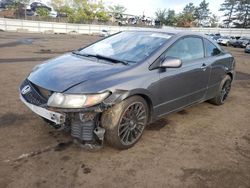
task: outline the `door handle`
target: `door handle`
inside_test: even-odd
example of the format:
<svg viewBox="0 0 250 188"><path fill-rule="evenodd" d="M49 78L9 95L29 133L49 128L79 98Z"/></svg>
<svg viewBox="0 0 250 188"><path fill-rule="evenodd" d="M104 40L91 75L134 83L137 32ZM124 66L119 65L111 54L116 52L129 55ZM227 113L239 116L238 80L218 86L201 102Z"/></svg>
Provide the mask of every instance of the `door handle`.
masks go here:
<svg viewBox="0 0 250 188"><path fill-rule="evenodd" d="M207 66L204 62L201 67L201 68L204 72L205 70L206 72Z"/></svg>

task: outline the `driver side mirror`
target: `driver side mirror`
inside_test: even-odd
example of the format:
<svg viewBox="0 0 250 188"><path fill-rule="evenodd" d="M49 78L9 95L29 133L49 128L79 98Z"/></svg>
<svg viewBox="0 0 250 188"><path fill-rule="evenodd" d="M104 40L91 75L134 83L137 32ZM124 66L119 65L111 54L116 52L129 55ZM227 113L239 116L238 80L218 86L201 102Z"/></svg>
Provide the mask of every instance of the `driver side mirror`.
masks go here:
<svg viewBox="0 0 250 188"><path fill-rule="evenodd" d="M178 68L182 66L182 62L179 58L171 57L166 57L163 62L162 61L159 67L164 68Z"/></svg>

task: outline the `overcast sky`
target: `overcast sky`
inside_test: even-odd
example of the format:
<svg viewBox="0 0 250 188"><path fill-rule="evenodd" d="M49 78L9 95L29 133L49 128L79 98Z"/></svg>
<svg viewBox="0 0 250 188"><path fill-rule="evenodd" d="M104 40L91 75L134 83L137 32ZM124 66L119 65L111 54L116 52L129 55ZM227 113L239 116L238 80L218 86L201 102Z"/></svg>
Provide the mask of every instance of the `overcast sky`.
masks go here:
<svg viewBox="0 0 250 188"><path fill-rule="evenodd" d="M163 8L170 9L174 9L177 13L181 12L185 5L191 2L196 6L198 6L202 0L102 0L107 6L112 5L120 4L127 8L126 14L130 14L137 15L142 15L144 12L144 15L151 17L155 17L155 12L159 9L165 9ZM220 4L221 4L225 1L223 0L205 0L210 3L209 4L209 8L212 13L218 15L216 16L221 16L223 13L217 10L220 8ZM37 1L49 2L51 0L34 0Z"/></svg>
<svg viewBox="0 0 250 188"><path fill-rule="evenodd" d="M187 0L104 0L102 1L106 4L120 4L126 7L127 9L126 13L131 14L142 15L143 13L148 16L155 16L155 11L158 9L162 9L166 8L167 9L174 9L177 13L181 12L185 5L191 2L195 4L194 5L198 6L202 0L191 0L193 1ZM209 7L210 11L218 16L222 16L222 12L218 11L218 10L220 6L224 1L225 0L207 0L208 3L209 1Z"/></svg>

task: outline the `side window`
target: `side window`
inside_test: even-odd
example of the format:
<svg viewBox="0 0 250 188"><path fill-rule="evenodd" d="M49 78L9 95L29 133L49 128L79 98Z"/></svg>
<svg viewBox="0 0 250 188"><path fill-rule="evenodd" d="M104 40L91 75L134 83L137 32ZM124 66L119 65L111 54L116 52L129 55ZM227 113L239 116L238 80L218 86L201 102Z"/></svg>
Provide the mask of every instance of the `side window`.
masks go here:
<svg viewBox="0 0 250 188"><path fill-rule="evenodd" d="M201 38L195 37L187 37L179 40L170 47L165 54L165 58L167 56L175 57L180 59L184 62L194 60L199 59L204 57L204 51L203 42Z"/></svg>
<svg viewBox="0 0 250 188"><path fill-rule="evenodd" d="M221 52L214 44L206 39L204 39L205 43L205 45L207 57L215 56L220 54Z"/></svg>

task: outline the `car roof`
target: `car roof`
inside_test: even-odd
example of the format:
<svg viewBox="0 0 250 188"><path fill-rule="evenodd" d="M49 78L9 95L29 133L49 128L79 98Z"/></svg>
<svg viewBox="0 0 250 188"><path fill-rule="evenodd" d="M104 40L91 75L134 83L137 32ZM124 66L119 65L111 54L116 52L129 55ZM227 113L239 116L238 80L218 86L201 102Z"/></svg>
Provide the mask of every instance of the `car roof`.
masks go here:
<svg viewBox="0 0 250 188"><path fill-rule="evenodd" d="M198 32L188 31L173 29L151 29L153 28L145 29L144 28L142 29L126 30L124 31L129 31L144 32L160 33L161 33L173 35L184 35L182 36L189 35L194 35L201 36L207 38L206 35L202 34Z"/></svg>
<svg viewBox="0 0 250 188"><path fill-rule="evenodd" d="M204 34L198 32L182 30L172 29L161 29L153 28L155 29L150 28L146 29L144 28L141 28L137 29L126 30L124 31L131 32L146 32L159 33L163 34L172 35L174 37L179 38L183 36L194 35L194 36L198 36L204 38L208 40L220 49L222 50L222 48L210 37ZM220 38L222 36L218 36L216 35L212 37L216 37Z"/></svg>

